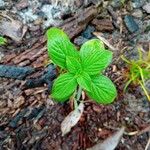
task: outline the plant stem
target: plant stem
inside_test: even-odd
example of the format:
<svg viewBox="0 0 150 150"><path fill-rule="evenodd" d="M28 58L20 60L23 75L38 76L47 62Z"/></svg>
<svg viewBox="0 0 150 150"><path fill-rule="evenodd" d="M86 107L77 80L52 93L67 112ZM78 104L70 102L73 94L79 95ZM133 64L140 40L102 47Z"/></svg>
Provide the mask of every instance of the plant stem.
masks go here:
<svg viewBox="0 0 150 150"><path fill-rule="evenodd" d="M82 93L82 88L79 86L77 94L77 101L79 101Z"/></svg>
<svg viewBox="0 0 150 150"><path fill-rule="evenodd" d="M79 86L77 93L77 97L75 98L74 99L74 106L76 110L78 106L78 103L77 103L80 99L82 92L82 88Z"/></svg>

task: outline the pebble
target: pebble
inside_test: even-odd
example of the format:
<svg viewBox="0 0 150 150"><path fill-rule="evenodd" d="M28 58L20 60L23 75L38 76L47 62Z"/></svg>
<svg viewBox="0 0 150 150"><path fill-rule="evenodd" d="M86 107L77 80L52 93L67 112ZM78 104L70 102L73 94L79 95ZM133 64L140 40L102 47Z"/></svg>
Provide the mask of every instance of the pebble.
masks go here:
<svg viewBox="0 0 150 150"><path fill-rule="evenodd" d="M121 0L113 0L111 4L113 8L119 8L123 5L122 4Z"/></svg>
<svg viewBox="0 0 150 150"><path fill-rule="evenodd" d="M0 0L0 9L3 9L5 6L5 2L2 0Z"/></svg>
<svg viewBox="0 0 150 150"><path fill-rule="evenodd" d="M34 21L34 25L39 26L37 25L41 25L43 23L43 19L41 18L39 18Z"/></svg>
<svg viewBox="0 0 150 150"><path fill-rule="evenodd" d="M81 35L82 36L87 39L91 39L93 37L93 33L95 30L96 29L92 26L88 26L83 32Z"/></svg>
<svg viewBox="0 0 150 150"><path fill-rule="evenodd" d="M51 0L40 0L38 1L42 3L42 5L47 4L51 4Z"/></svg>
<svg viewBox="0 0 150 150"><path fill-rule="evenodd" d="M132 0L132 7L135 8L139 8L143 6L145 2L145 0Z"/></svg>
<svg viewBox="0 0 150 150"><path fill-rule="evenodd" d="M133 17L129 15L127 15L124 17L124 21L127 28L131 33L133 33L139 30L139 26L138 25L135 21Z"/></svg>
<svg viewBox="0 0 150 150"><path fill-rule="evenodd" d="M16 6L17 10L21 10L26 8L30 5L29 4L28 0L22 0L20 1L16 4Z"/></svg>
<svg viewBox="0 0 150 150"><path fill-rule="evenodd" d="M150 14L150 3L148 3L142 7L146 12L146 13Z"/></svg>
<svg viewBox="0 0 150 150"><path fill-rule="evenodd" d="M133 13L132 11L132 16L134 16L136 18L142 18L143 14L144 13L140 10L142 9L134 9Z"/></svg>
<svg viewBox="0 0 150 150"><path fill-rule="evenodd" d="M30 27L29 30L31 31L35 31L40 30L40 25L34 25Z"/></svg>
<svg viewBox="0 0 150 150"><path fill-rule="evenodd" d="M74 43L78 46L80 46L87 41L89 40L87 39L82 36L78 36L78 37L74 39Z"/></svg>

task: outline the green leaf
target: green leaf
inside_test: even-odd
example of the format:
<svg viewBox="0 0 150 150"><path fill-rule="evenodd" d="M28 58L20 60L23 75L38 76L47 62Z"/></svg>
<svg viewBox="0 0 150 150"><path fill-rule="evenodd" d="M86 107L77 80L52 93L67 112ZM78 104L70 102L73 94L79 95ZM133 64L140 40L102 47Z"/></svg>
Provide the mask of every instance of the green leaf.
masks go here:
<svg viewBox="0 0 150 150"><path fill-rule="evenodd" d="M0 36L0 45L4 45L8 42L7 41L4 37Z"/></svg>
<svg viewBox="0 0 150 150"><path fill-rule="evenodd" d="M106 68L110 63L112 59L112 52L104 49L104 46L101 41L100 41L96 39L88 41L86 43L82 45L80 52L81 60L82 58L82 64L85 72L86 72L90 75L94 75L98 74L98 73Z"/></svg>
<svg viewBox="0 0 150 150"><path fill-rule="evenodd" d="M85 72L84 72L79 76L77 77L77 81L80 86L87 91L91 91L91 86L92 82L90 76Z"/></svg>
<svg viewBox="0 0 150 150"><path fill-rule="evenodd" d="M117 92L115 87L111 80L108 78L102 75L98 75L100 76L97 76L92 79L92 83L91 90L90 92L87 92L90 98L91 98L98 103L104 104L108 104L114 101L115 97L117 96Z"/></svg>
<svg viewBox="0 0 150 150"><path fill-rule="evenodd" d="M52 94L51 95L53 99L59 102L63 102L67 100L73 93L77 87L77 82L75 77L73 77L75 76L69 73L65 73L65 74L59 76L54 82L52 90Z"/></svg>
<svg viewBox="0 0 150 150"><path fill-rule="evenodd" d="M72 73L76 74L80 73L83 69L82 69L80 57L78 56L77 58L71 57L66 57L66 62L68 71Z"/></svg>
<svg viewBox="0 0 150 150"><path fill-rule="evenodd" d="M54 63L63 68L66 68L66 56L74 57L78 57L79 53L78 52L76 49L76 48L70 41L68 36L61 30L57 28L53 27L54 28L50 28L47 32L47 36L48 40L47 44L48 48L48 54L50 58L51 58Z"/></svg>

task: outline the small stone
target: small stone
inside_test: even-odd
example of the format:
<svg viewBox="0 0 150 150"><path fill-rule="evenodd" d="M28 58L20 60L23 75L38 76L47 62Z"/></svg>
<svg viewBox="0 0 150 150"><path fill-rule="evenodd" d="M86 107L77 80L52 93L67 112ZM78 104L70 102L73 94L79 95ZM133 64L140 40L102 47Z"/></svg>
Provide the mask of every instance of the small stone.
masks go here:
<svg viewBox="0 0 150 150"><path fill-rule="evenodd" d="M122 4L121 0L113 0L111 4L113 8L119 8L123 5Z"/></svg>
<svg viewBox="0 0 150 150"><path fill-rule="evenodd" d="M17 9L20 10L27 8L29 5L29 4L28 0L23 0L19 1L19 2L16 6Z"/></svg>
<svg viewBox="0 0 150 150"><path fill-rule="evenodd" d="M83 37L84 36L80 36L74 39L74 43L78 46L80 46L87 41L89 40Z"/></svg>
<svg viewBox="0 0 150 150"><path fill-rule="evenodd" d="M43 19L41 18L39 18L34 21L34 25L41 25L43 23Z"/></svg>
<svg viewBox="0 0 150 150"><path fill-rule="evenodd" d="M35 31L40 30L40 26L38 25L34 25L30 27L29 30L34 32Z"/></svg>
<svg viewBox="0 0 150 150"><path fill-rule="evenodd" d="M146 12L146 13L150 14L150 3L147 3L147 4L143 6L143 8Z"/></svg>
<svg viewBox="0 0 150 150"><path fill-rule="evenodd" d="M5 2L2 0L0 0L0 9L4 9L5 7Z"/></svg>
<svg viewBox="0 0 150 150"><path fill-rule="evenodd" d="M132 7L135 8L139 8L143 6L145 2L145 0L132 0Z"/></svg>
<svg viewBox="0 0 150 150"><path fill-rule="evenodd" d="M51 0L40 0L38 1L42 3L42 5L47 4L51 4Z"/></svg>
<svg viewBox="0 0 150 150"><path fill-rule="evenodd" d="M128 121L131 119L129 117L125 117L125 120Z"/></svg>
<svg viewBox="0 0 150 150"><path fill-rule="evenodd" d="M142 18L143 14L143 12L139 9L134 9L133 14L132 12L132 16L136 17L137 18Z"/></svg>
<svg viewBox="0 0 150 150"><path fill-rule="evenodd" d="M133 33L139 30L139 26L138 25L135 21L133 17L129 15L126 15L124 19L125 24L128 30L132 33Z"/></svg>
<svg viewBox="0 0 150 150"><path fill-rule="evenodd" d="M102 3L102 0L84 0L84 6L88 6L90 4L98 5L98 4Z"/></svg>
<svg viewBox="0 0 150 150"><path fill-rule="evenodd" d="M81 35L85 38L87 39L91 39L93 36L93 34L92 34L95 30L96 29L92 26L88 26L83 32Z"/></svg>

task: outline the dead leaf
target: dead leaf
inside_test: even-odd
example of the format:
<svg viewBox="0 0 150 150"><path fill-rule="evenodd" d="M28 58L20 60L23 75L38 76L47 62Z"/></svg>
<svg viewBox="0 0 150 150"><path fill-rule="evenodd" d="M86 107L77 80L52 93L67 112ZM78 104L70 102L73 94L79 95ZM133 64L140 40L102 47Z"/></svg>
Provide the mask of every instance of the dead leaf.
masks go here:
<svg viewBox="0 0 150 150"><path fill-rule="evenodd" d="M81 102L78 107L78 108L71 112L69 114L63 121L61 124L61 126L62 136L66 135L69 131L70 133L71 128L77 124L80 119L84 109L84 104Z"/></svg>
<svg viewBox="0 0 150 150"><path fill-rule="evenodd" d="M16 20L15 20L7 15L5 14L0 14L0 34L3 35L10 37L11 39L17 42L21 42L21 41L27 30L27 26L24 26L20 21Z"/></svg>
<svg viewBox="0 0 150 150"><path fill-rule="evenodd" d="M104 141L102 142L104 143L99 143L94 146L92 148L86 149L89 150L114 150L117 146L119 142L123 135L125 129L123 126L121 129L111 136L109 137Z"/></svg>

